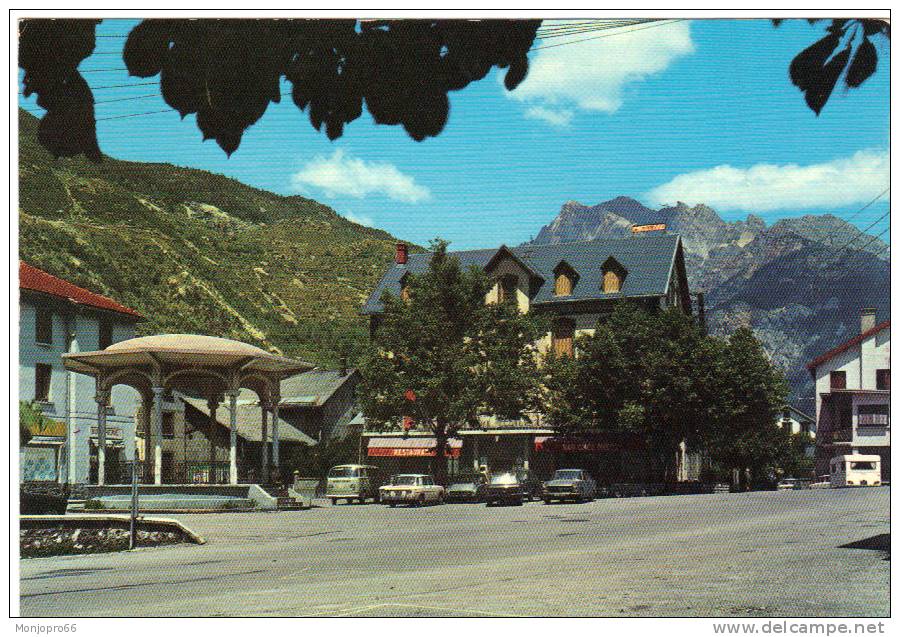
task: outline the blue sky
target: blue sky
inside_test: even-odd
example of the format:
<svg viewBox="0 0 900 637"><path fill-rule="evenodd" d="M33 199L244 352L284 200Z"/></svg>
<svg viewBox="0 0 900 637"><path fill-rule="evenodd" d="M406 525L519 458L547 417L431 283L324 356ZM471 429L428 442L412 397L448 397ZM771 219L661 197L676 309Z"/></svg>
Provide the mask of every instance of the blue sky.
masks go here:
<svg viewBox="0 0 900 637"><path fill-rule="evenodd" d="M785 217L828 212L849 217L888 187L889 99L889 43L879 42L879 70L859 89L847 92L838 87L819 118L808 108L787 75L791 57L823 35L824 25L789 20L776 29L764 20L695 20L602 32L610 37L580 42L591 34L544 41L567 46L532 51L530 77L512 94L501 87L502 71L451 95L451 117L442 135L422 142L412 141L400 127L376 126L367 113L347 127L343 137L330 143L286 97L244 134L241 146L229 159L212 141L203 142L192 115L183 120L163 102L155 85L95 90L98 118L154 112L136 117L98 121L99 142L104 153L127 160L172 163L222 173L252 185L283 194L303 194L333 207L338 213L420 244L441 235L457 250L527 241L571 199L590 205L624 194L648 204L709 203L728 221L754 213L769 222ZM121 46L134 21L106 20L99 27L97 51L81 65L82 70L122 69ZM86 73L92 87L146 82L119 70ZM886 196L851 220L863 229L889 210ZM887 227L887 218L869 230L875 235ZM110 102L104 100L147 95L154 97ZM21 105L39 114L32 98Z"/></svg>

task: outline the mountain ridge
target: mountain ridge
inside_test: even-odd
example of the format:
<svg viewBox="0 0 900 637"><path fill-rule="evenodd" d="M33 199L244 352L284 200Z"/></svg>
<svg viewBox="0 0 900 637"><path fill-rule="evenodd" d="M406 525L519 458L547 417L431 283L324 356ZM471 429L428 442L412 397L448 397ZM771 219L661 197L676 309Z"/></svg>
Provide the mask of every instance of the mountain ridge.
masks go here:
<svg viewBox="0 0 900 637"><path fill-rule="evenodd" d="M555 218L541 229L531 243L553 243L592 239L604 234L630 236L632 225L664 222L669 230L682 236L691 291L704 292L708 324L712 334L725 335L745 324L754 329L772 358L784 369L794 396L808 398L814 389L804 365L811 359L859 332L859 311L864 305L877 307L880 321L889 317L890 268L885 255L886 244L832 214L810 215L781 219L769 226L759 217L751 214L744 220L725 222L712 207L701 204L690 206L682 202L655 210L630 197L620 196L590 207L574 200L566 201ZM866 250L839 249L855 242Z"/></svg>
<svg viewBox="0 0 900 637"><path fill-rule="evenodd" d="M335 365L342 354L355 355L368 339L367 323L357 311L393 257L396 240L386 232L354 223L323 204L298 195L280 196L214 173L162 163L129 162L105 156L99 165L80 158L55 159L36 141L37 118L19 110L19 217L20 257L40 269L112 298L142 313L148 321L139 325L140 334L194 332L238 339L322 365Z"/></svg>

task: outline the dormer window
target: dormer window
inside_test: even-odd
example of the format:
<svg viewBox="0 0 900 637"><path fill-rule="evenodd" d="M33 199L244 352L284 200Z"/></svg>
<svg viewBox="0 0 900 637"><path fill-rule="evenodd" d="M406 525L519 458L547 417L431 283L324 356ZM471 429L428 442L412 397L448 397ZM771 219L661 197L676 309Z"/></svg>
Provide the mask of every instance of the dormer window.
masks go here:
<svg viewBox="0 0 900 637"><path fill-rule="evenodd" d="M574 269L565 262L561 262L554 270L555 279L554 286L554 296L570 296L573 292L578 276Z"/></svg>
<svg viewBox="0 0 900 637"><path fill-rule="evenodd" d="M623 266L611 256L602 264L602 290L605 294L621 292L627 272Z"/></svg>
<svg viewBox="0 0 900 637"><path fill-rule="evenodd" d="M514 275L505 275L498 280L498 302L501 303L508 301L515 301L519 282L519 278Z"/></svg>

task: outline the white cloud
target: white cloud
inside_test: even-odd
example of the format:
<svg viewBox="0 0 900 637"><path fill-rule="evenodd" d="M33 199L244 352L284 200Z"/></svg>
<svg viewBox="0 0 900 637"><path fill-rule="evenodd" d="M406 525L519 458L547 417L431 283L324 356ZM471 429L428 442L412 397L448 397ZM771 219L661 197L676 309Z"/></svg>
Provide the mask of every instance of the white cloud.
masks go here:
<svg viewBox="0 0 900 637"><path fill-rule="evenodd" d="M757 164L748 168L736 168L728 165L682 174L650 191L645 198L653 205L674 204L677 200L692 205L703 203L718 209L762 212L783 209L831 208L869 201L889 184L889 156L886 151L862 150L850 156L823 163L802 166L795 164Z"/></svg>
<svg viewBox="0 0 900 637"><path fill-rule="evenodd" d="M316 156L291 178L292 186L298 191L307 191L310 187L321 189L328 197L343 196L363 198L373 194L386 196L391 199L412 203L416 203L429 199L431 194L428 188L417 183L414 178L401 172L395 165L387 162L367 161L345 155L344 150L335 150L330 157Z"/></svg>
<svg viewBox="0 0 900 637"><path fill-rule="evenodd" d="M532 119L537 119L542 120L554 126L561 127L567 127L570 123L575 113L570 109L556 109L539 106L531 106L525 112L525 117Z"/></svg>
<svg viewBox="0 0 900 637"><path fill-rule="evenodd" d="M352 212L348 211L343 213L342 212L342 216L348 220L359 225L366 226L366 227L375 228L375 224L374 220L371 216L365 215L357 215Z"/></svg>
<svg viewBox="0 0 900 637"><path fill-rule="evenodd" d="M558 112L563 108L577 108L587 111L615 112L621 105L624 86L665 70L677 58L691 53L694 49L688 20L649 28L601 32L597 34L610 36L537 51L530 61L529 72L524 82L513 91L507 93L511 98ZM538 41L538 47L560 43L555 40ZM584 34L588 39L593 34Z"/></svg>

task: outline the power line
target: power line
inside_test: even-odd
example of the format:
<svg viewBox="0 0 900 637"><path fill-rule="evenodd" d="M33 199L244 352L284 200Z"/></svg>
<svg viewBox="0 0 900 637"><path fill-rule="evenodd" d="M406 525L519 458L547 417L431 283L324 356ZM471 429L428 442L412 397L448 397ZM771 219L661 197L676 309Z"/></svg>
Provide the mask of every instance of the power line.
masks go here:
<svg viewBox="0 0 900 637"><path fill-rule="evenodd" d="M658 22L659 20L654 19L652 20L638 20L618 23L580 27L568 29L560 29L555 31L543 32L537 32L537 38L541 40L577 35L626 27L649 22Z"/></svg>
<svg viewBox="0 0 900 637"><path fill-rule="evenodd" d="M142 86L153 86L157 85L157 82L138 82L140 83L122 84L115 85L95 86L91 86L89 87L92 91L116 88L128 88ZM19 92L19 95L24 95L24 92Z"/></svg>
<svg viewBox="0 0 900 637"><path fill-rule="evenodd" d="M865 248L873 243L890 230L890 227L888 227L883 230L877 235L873 236L868 242L858 249L860 251L865 251Z"/></svg>
<svg viewBox="0 0 900 637"><path fill-rule="evenodd" d="M603 38L612 37L618 35L622 35L637 31L666 25L686 20L684 19L676 19L663 22L658 22L648 25L614 33L605 34L577 40L544 46L534 47L529 50L529 52L539 50L552 48Z"/></svg>
<svg viewBox="0 0 900 637"><path fill-rule="evenodd" d="M96 121L100 121L120 119L127 118L150 115L156 114L176 112L174 109L169 108L162 110L129 114L96 118Z"/></svg>
<svg viewBox="0 0 900 637"><path fill-rule="evenodd" d="M889 186L873 199L858 210L849 217L844 219L847 223L850 221L862 212L872 205L882 197L888 192L890 191L890 186Z"/></svg>

